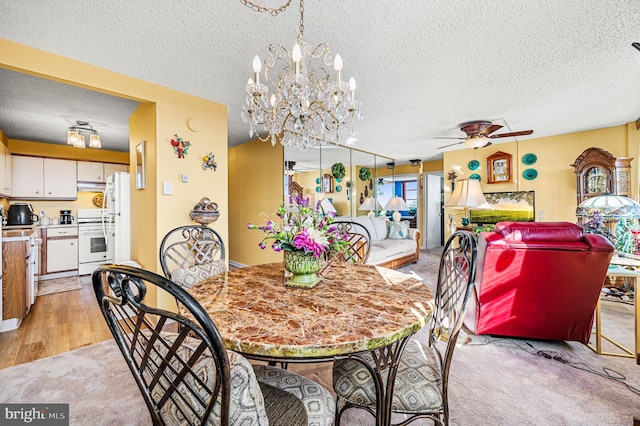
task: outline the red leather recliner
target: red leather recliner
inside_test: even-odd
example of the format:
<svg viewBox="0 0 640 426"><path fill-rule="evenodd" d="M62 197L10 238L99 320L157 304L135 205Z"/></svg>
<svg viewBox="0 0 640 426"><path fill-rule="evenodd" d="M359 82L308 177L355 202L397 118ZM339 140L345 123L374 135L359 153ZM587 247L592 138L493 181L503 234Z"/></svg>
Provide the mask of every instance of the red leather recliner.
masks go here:
<svg viewBox="0 0 640 426"><path fill-rule="evenodd" d="M469 304L465 324L473 333L535 339L579 341L585 344L589 341L597 302L614 249L613 245L602 235L585 234L580 226L567 222L499 222L493 232L483 232L479 235L477 272L473 300Z"/></svg>

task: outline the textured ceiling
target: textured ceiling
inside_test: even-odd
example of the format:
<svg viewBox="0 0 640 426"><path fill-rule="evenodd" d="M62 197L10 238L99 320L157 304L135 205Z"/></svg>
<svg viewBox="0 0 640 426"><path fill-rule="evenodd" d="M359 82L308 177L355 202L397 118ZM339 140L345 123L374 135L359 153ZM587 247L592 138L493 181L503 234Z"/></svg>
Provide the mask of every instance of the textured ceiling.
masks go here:
<svg viewBox="0 0 640 426"><path fill-rule="evenodd" d="M640 40L640 1L636 0L474 0L375 2L360 0L307 0L305 4L305 40L313 44L327 41L344 59L344 76L357 78L359 99L363 102L364 119L356 124L354 147L397 159L400 164L414 158L425 160L436 158L443 152L436 148L452 141L433 139L438 136L462 136L457 124L474 119L491 120L506 127L497 132L533 129L535 134L520 139L534 138L624 124L640 117L640 52L630 45ZM123 2L112 0L66 0L62 3L25 0L0 2L0 37L229 105L229 146L248 141L248 127L240 121L240 111L254 54L265 56L269 43L292 45L298 32L299 14L296 2L278 16L255 12L236 1L175 0ZM38 89L38 82L27 86L23 99L6 96L5 74L0 74L0 119L22 110L28 125L0 123L0 127L13 139L13 126L28 140L29 126L35 132L46 120L34 115L33 109L72 121L83 118L101 130L121 127L136 104L125 100L121 112L102 94L104 106L95 111L83 107L76 111L65 109L74 101L54 102L44 95L45 107L30 105L35 93L50 89ZM498 142L511 142L514 138L503 138Z"/></svg>

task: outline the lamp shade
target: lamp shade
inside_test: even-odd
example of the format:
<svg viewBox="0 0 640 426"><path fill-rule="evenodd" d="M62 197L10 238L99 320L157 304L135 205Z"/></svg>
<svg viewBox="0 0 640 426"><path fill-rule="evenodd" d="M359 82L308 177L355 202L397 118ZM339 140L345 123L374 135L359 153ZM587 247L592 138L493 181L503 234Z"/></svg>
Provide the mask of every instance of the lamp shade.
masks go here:
<svg viewBox="0 0 640 426"><path fill-rule="evenodd" d="M640 218L640 204L625 196L621 196L607 193L603 195L588 198L579 205L576 210L576 216L580 218L592 216L597 212L602 218L614 218L618 219L627 218Z"/></svg>
<svg viewBox="0 0 640 426"><path fill-rule="evenodd" d="M335 208L332 204L330 200L327 198L322 198L320 201L320 205L323 210L325 214L331 213L335 213L337 212Z"/></svg>
<svg viewBox="0 0 640 426"><path fill-rule="evenodd" d="M396 196L392 198L387 203L384 208L386 210L400 211L403 210L409 210L409 208L406 203L401 197Z"/></svg>
<svg viewBox="0 0 640 426"><path fill-rule="evenodd" d="M445 203L445 207L457 209L482 210L493 210L486 200L482 191L479 180L475 179L462 179L455 182L455 188L449 200Z"/></svg>
<svg viewBox="0 0 640 426"><path fill-rule="evenodd" d="M359 210L382 210L382 206L380 204L378 200L373 197L369 197L364 200L364 201L359 208Z"/></svg>

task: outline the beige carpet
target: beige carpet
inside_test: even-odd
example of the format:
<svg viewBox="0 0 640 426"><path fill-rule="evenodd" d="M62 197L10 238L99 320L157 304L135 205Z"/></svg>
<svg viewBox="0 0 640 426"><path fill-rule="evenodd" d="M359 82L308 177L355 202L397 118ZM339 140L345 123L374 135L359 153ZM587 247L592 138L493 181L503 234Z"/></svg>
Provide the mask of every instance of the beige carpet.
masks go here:
<svg viewBox="0 0 640 426"><path fill-rule="evenodd" d="M39 281L38 286L37 296L42 296L50 294L68 291L81 289L83 281L81 280L91 279L84 276L83 277L73 276L74 277L54 278L56 279L43 280Z"/></svg>
<svg viewBox="0 0 640 426"><path fill-rule="evenodd" d="M630 426L634 415L640 415L640 368L633 359L598 355L583 345L573 342L550 342L463 335L454 355L450 379L451 425L611 425ZM38 402L45 403L70 403L70 425L94 424L99 425L123 424L132 425L147 425L151 423L143 401L122 356L112 339L63 354L0 370L0 403ZM633 307L625 304L605 302L603 306L603 326L606 333L629 346L633 345ZM291 369L318 381L331 389L331 363L291 365ZM438 263L438 256L424 254L418 264L400 268L405 272L418 274L429 285L433 283ZM343 425L374 425L372 417L361 410L350 410L343 419ZM426 333L421 332L416 337L426 340ZM544 357L543 353L552 354L556 359ZM417 421L417 425L432 424L425 421Z"/></svg>

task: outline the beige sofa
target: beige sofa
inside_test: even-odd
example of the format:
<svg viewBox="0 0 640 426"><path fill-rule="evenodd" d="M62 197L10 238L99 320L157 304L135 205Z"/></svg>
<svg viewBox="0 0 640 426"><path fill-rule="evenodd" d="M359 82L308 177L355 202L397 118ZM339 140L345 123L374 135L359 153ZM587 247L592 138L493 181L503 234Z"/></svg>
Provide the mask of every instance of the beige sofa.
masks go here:
<svg viewBox="0 0 640 426"><path fill-rule="evenodd" d="M416 263L419 257L419 242L420 234L419 230L412 228L408 228L408 238L389 238L389 220L386 216L370 217L365 215L354 217L342 217L338 220L349 220L357 223L365 227L370 234L371 242L371 250L368 259L367 264L386 267L394 269L409 263Z"/></svg>

